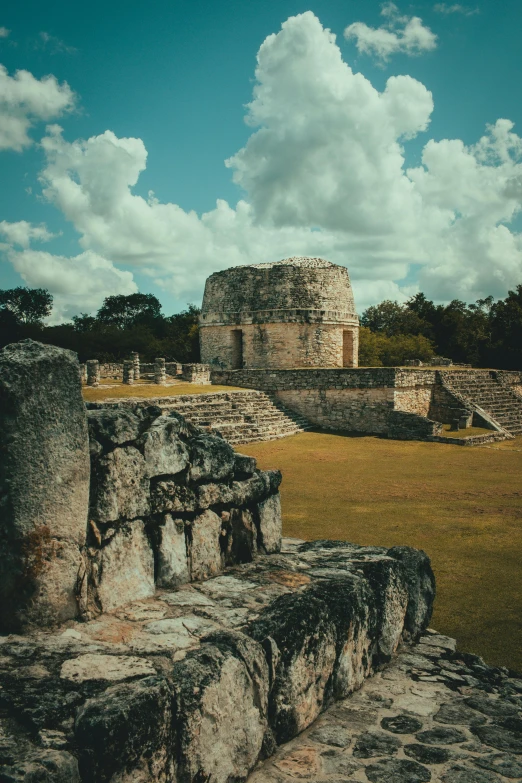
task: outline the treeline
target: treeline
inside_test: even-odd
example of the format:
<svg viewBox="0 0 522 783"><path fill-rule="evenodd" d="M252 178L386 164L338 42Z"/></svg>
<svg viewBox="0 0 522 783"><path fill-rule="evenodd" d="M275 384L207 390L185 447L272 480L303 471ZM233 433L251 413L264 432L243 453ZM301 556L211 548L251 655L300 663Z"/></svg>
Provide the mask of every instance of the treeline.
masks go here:
<svg viewBox="0 0 522 783"><path fill-rule="evenodd" d="M52 295L44 289L18 288L0 291L0 347L25 338L29 338L75 351L82 362L94 358L104 362L121 361L133 351L139 352L143 361L152 361L157 357L184 362L199 362L198 317L200 310L190 304L185 311L169 316L162 315L160 301L151 294L120 295L107 297L96 315L81 314L73 317L71 322L53 326L44 325L44 319L51 314L53 300Z"/></svg>
<svg viewBox="0 0 522 783"><path fill-rule="evenodd" d="M495 302L491 296L470 305L456 299L446 305L436 305L420 292L403 304L387 300L364 311L361 318L359 364L363 366L397 366L409 359L429 360L433 356L442 356L477 367L495 367L503 369L522 369L522 284L504 298ZM0 347L27 337L73 350L79 355L80 361L95 357L104 362L120 361L128 357L131 351L138 351L144 361L152 361L156 356L183 362L199 362L198 317L200 310L192 304L180 313L169 316L162 315L160 301L151 294L109 296L95 315L82 314L73 317L72 322L49 327L43 323L52 311L52 295L44 289L18 288L0 291Z"/></svg>
<svg viewBox="0 0 522 783"><path fill-rule="evenodd" d="M518 285L515 291L509 291L507 297L495 302L492 295L471 305L456 299L445 305L436 305L421 293L412 297L404 304L387 300L364 311L361 318L360 350L359 363L363 366L391 366L404 364L407 359L427 360L434 356L444 356L458 363L471 364L476 367L493 367L503 369L522 369L522 285Z"/></svg>

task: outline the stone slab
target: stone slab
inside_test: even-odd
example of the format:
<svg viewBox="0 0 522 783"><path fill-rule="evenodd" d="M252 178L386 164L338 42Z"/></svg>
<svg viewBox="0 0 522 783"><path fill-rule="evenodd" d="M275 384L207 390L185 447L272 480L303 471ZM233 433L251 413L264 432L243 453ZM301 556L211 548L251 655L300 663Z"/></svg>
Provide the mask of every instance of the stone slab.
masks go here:
<svg viewBox="0 0 522 783"><path fill-rule="evenodd" d="M416 646L403 649L385 670L366 680L358 691L327 709L314 724L284 746L279 747L271 758L261 763L248 778L248 783L349 783L422 783L513 783L522 779L522 681L506 669L487 666L480 657L456 651L455 640L430 631ZM430 657L432 665L422 653L427 646L437 652ZM448 672L457 672L460 682L448 676ZM470 686L465 680L472 675L476 685Z"/></svg>
<svg viewBox="0 0 522 783"><path fill-rule="evenodd" d="M365 548L340 542L296 543L287 554L260 555L251 563L235 566L215 578L161 591L83 623L73 622L53 633L0 637L1 728L9 746L8 781L27 780L16 771L42 747L68 754L77 765L81 779L91 783L211 781L217 783L243 782L258 762L311 725L328 705L359 688L366 677L382 669L393 656L398 645L423 631L429 621L435 584L427 556L412 549L409 558L379 547ZM31 743L24 745L23 759L15 754L17 737ZM342 747L343 736L333 734L334 748ZM426 606L425 614L408 610L412 607ZM412 579L422 572L426 579Z"/></svg>

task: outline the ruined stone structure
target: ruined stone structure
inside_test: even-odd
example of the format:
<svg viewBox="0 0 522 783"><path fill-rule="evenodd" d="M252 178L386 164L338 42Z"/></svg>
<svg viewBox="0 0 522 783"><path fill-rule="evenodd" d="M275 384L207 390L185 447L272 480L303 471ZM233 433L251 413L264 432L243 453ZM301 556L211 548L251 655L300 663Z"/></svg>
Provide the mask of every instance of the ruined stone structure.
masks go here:
<svg viewBox="0 0 522 783"><path fill-rule="evenodd" d="M344 698L390 661L400 645L414 640L427 626L432 612L434 577L426 554L406 547L363 547L341 542L313 542L281 553L280 472L257 470L255 459L236 453L223 438L194 427L180 415L151 405L82 405L78 362L72 353L28 340L0 350L0 534L3 554L0 564L0 740L1 778L14 783L36 780L46 783L179 783L244 781L258 763L309 726L332 701Z"/></svg>
<svg viewBox="0 0 522 783"><path fill-rule="evenodd" d="M217 369L327 367L356 367L358 362L358 319L347 269L318 258L295 257L278 262L236 267L213 274L207 279L200 319L201 360Z"/></svg>

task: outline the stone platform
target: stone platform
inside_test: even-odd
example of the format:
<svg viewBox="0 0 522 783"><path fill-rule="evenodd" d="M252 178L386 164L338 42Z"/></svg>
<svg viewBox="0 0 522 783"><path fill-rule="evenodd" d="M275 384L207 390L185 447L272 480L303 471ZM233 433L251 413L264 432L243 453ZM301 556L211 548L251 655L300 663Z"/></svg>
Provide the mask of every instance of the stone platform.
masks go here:
<svg viewBox="0 0 522 783"><path fill-rule="evenodd" d="M429 623L435 583L426 554L403 546L390 549L361 547L341 542L287 542L285 554L259 555L253 562L229 568L223 575L157 593L83 623L70 621L56 630L0 637L0 781L11 783L242 783L257 764L310 726L327 706L360 688L365 678L386 667L399 645L415 638Z"/></svg>
<svg viewBox="0 0 522 783"><path fill-rule="evenodd" d="M522 779L522 678L503 668L488 667L479 656L457 653L455 640L429 630L414 647L403 649L389 667L365 682L359 691L331 707L310 727L262 764L248 779L248 783L295 783L302 780L311 783L428 783L513 783Z"/></svg>

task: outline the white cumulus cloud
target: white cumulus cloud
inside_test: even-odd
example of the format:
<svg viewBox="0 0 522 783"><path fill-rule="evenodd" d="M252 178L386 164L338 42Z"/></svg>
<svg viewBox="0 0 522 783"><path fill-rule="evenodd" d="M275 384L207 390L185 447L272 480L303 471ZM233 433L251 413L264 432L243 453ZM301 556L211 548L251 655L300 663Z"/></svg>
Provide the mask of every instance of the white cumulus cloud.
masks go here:
<svg viewBox="0 0 522 783"><path fill-rule="evenodd" d="M4 26L0 26L0 38L7 38L10 34L11 31L7 28Z"/></svg>
<svg viewBox="0 0 522 783"><path fill-rule="evenodd" d="M27 132L38 121L47 121L60 116L74 107L75 95L66 82L60 84L54 76L50 75L38 80L28 71L20 70L10 77L6 68L0 64L0 151L8 149L21 151L33 143Z"/></svg>
<svg viewBox="0 0 522 783"><path fill-rule="evenodd" d="M0 221L0 234L5 237L7 244L16 245L27 249L32 241L47 242L58 236L48 231L46 226L42 224L35 226L24 220L11 223L5 221Z"/></svg>
<svg viewBox="0 0 522 783"><path fill-rule="evenodd" d="M479 8L475 7L473 8L459 4L436 3L433 8L435 12L446 15L453 14L457 13L466 16L471 16L480 13Z"/></svg>
<svg viewBox="0 0 522 783"><path fill-rule="evenodd" d="M253 130L247 144L226 162L245 195L234 207L218 198L215 209L200 215L171 203L162 203L151 194L145 199L133 191L147 164L147 151L142 139L120 138L109 130L85 140L67 141L61 128L52 124L42 142L46 160L41 176L44 197L56 206L79 233L83 252L71 259L29 249L9 251L11 261L29 284L47 287L59 298L61 316L98 307L105 295L135 291L131 269L135 269L182 302L199 300L207 275L233 265L276 260L291 255L319 255L349 267L359 310L384 298L402 299L416 289L408 270L419 264L419 286L430 298L473 300L491 293L500 297L522 280L522 240L511 224L522 207L522 142L510 120L499 119L471 146L458 139L428 139L424 145L421 164L408 168L405 158L409 139L427 131L434 107L431 92L410 76L391 77L381 92L344 62L334 35L310 12L286 20L279 33L268 36L258 52L255 87L245 120Z"/></svg>
<svg viewBox="0 0 522 783"><path fill-rule="evenodd" d="M400 14L397 6L390 1L381 5L381 14L386 20L384 24L377 28L373 28L362 22L355 22L346 27L344 31L344 37L348 40L354 39L359 53L373 55L385 62L394 54L403 53L411 56L434 50L437 45L437 36L416 16L411 17Z"/></svg>
<svg viewBox="0 0 522 783"><path fill-rule="evenodd" d="M115 294L129 294L137 292L137 287L130 272L118 269L108 260L91 251L86 251L74 257L66 257L30 249L20 250L9 250L8 256L15 269L21 276L28 286L32 288L40 287L48 289L53 295L53 309L51 323L58 323L68 319L80 312L92 312L100 307L105 297Z"/></svg>

